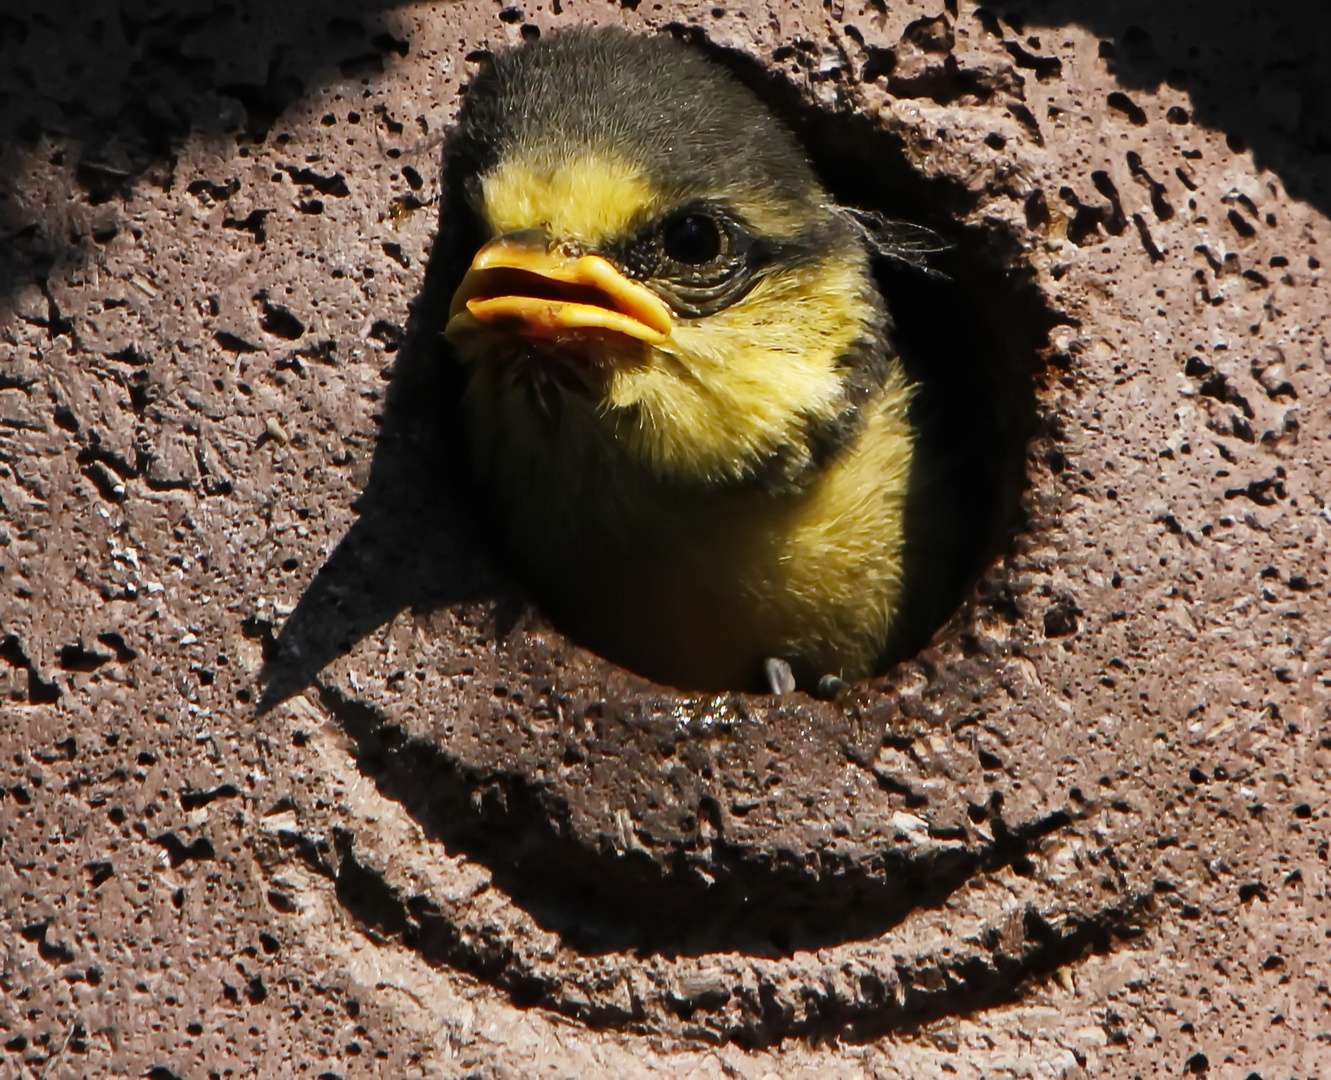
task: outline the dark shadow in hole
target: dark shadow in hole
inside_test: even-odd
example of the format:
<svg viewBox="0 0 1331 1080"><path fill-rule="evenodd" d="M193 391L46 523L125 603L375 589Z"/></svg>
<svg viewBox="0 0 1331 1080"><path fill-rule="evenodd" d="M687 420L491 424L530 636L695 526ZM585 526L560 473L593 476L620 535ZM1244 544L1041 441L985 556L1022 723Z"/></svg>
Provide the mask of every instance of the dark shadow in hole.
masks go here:
<svg viewBox="0 0 1331 1080"><path fill-rule="evenodd" d="M587 953L628 948L687 954L736 949L773 955L879 936L916 908L936 906L978 871L1026 863L1027 841L1065 823L1062 815L1006 833L997 821L993 846L939 847L911 858L886 851L872 869L859 862L775 865L715 839L705 864L711 885L690 868L689 838L670 837L672 856L616 855L577 833L567 802L554 785L458 758L446 748L407 737L368 708L324 687L324 701L356 741L361 768L440 840L490 866L498 884L541 923ZM792 89L746 60L725 55L804 138L832 194L843 202L933 227L958 245L938 263L945 280L885 264L880 283L896 315L903 358L921 389L916 402L926 474L908 508L918 537L908 554L907 573L915 575L897 656L912 654L955 608L979 571L1013 535L1024 478L1025 445L1035 426L1033 383L1037 354L1056 318L1015 267L1016 251L999 251L1003 238L955 226L970 196L959 183L922 179L907 164L894 137L855 117L832 116L799 100ZM485 562L473 523L486 517L463 481L435 463L465 461L457 409L462 385L439 335L451 295L480 239L446 174L439 235L397 360L369 485L357 507L360 517L303 597L270 652L263 705L270 706L306 686L324 665L404 608L429 609L472 598L522 604Z"/></svg>
<svg viewBox="0 0 1331 1080"><path fill-rule="evenodd" d="M828 112L806 101L784 77L772 73L748 55L712 46L697 27L672 26L672 32L719 60L784 118L808 150L825 187L837 202L930 228L955 246L928 259L935 276L891 260L880 260L875 273L895 325L894 336L905 370L917 389L912 411L918 444L907 511L906 592L885 660L889 664L914 655L959 605L980 573L1009 543L1022 524L1020 497L1025 485L1025 447L1037 429L1034 385L1051 329L1065 318L1052 310L1021 262L1017 238L958 225L958 218L975 206L976 196L957 180L924 178L905 160L900 139L858 115Z"/></svg>

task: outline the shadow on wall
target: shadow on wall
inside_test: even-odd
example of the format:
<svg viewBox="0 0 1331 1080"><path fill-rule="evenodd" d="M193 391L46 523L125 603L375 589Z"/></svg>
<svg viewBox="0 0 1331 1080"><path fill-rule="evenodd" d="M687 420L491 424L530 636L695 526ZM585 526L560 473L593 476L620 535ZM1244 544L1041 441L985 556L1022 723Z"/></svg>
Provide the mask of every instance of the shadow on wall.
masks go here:
<svg viewBox="0 0 1331 1080"><path fill-rule="evenodd" d="M286 110L312 89L330 83L358 85L409 52L410 43L393 35L378 18L388 0L294 0L276 5L256 0L172 0L8 0L0 6L0 317L10 305L15 290L95 260L98 245L110 238L90 224L100 205L126 199L136 185L170 187L185 180L174 175L176 152L189 139L262 142L272 137ZM34 160L71 169L81 200L71 208L48 205L44 186L30 182L24 199L17 191Z"/></svg>
<svg viewBox="0 0 1331 1080"><path fill-rule="evenodd" d="M411 45L385 28L379 17L389 0L289 0L281 5L252 0L181 0L162 10L150 0L12 0L0 9L0 307L7 307L15 288L43 280L55 268L79 265L95 256L97 235L80 231L76 215L54 227L48 206L31 208L13 194L32 155L67 157L86 203L93 205L124 197L137 183L173 184L173 154L188 138L267 140L289 106L318 84L368 79L408 52ZM1257 0L1226 3L1222 14L1211 0L1126 0L1108 5L1096 0L1046 0L1035 7L1012 0L991 0L986 10L1005 24L999 31L1019 47L1021 37L1076 23L1103 38L1102 53L1127 91L1177 85L1191 94L1195 123L1223 131L1234 149L1251 148L1258 164L1279 174L1290 193L1331 214L1331 77L1324 59L1331 54L1331 4L1274 4Z"/></svg>
<svg viewBox="0 0 1331 1080"><path fill-rule="evenodd" d="M439 353L444 317L456 281L441 281L441 259L431 259L424 288L413 303L405 339L394 363L395 369L366 488L356 503L357 519L310 584L276 639L265 627L262 708L267 710L305 689L325 666L404 610L428 611L473 601L491 605L497 636L504 638L525 609L525 601L496 572L475 533L473 501L458 470L441 466L464 459L459 423L440 420L455 413L459 392L450 382L456 366L442 362Z"/></svg>
<svg viewBox="0 0 1331 1080"><path fill-rule="evenodd" d="M1279 175L1288 193L1331 215L1331 45L1331 4L1279 4L1253 0L1217 4L1210 0L1119 0L1108 5L1100 0L1044 0L1036 5L1012 0L991 0L985 5L1007 25L1008 37L1056 33L1059 27L1076 23L1102 38L1100 55L1128 94L1134 89L1153 91L1166 84L1190 94L1194 124L1223 132L1235 153L1250 149L1258 166Z"/></svg>

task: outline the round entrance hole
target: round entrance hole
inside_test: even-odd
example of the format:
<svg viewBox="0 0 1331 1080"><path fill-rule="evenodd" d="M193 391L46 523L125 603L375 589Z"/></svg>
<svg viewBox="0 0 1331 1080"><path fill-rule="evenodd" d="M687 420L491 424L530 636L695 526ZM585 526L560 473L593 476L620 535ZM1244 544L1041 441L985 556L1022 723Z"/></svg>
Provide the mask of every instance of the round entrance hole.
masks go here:
<svg viewBox="0 0 1331 1080"><path fill-rule="evenodd" d="M479 243L446 178L439 235L392 374L390 394L360 519L282 633L310 673L387 621L379 657L359 669L378 673L382 691L362 681L351 698L327 683L322 698L357 744L359 766L449 848L486 864L501 889L542 927L585 954L630 950L690 956L729 950L764 956L880 937L918 907L937 906L982 870L1023 865L1029 845L1062 823L1062 818L1002 826L1000 807L968 806L965 797L927 790L924 769L874 763L881 747L909 748L910 736L892 733L897 683L921 678L910 664L833 702L744 694L699 694L651 684L581 649L556 632L507 576L484 522L484 498L471 488L460 411L461 369L439 345L450 300ZM927 227L952 244L924 270L886 259L876 268L909 376L920 387L913 405L931 478L907 513L938 522L909 553L911 632L894 642L890 660L909 659L944 622L1019 528L1026 444L1035 428L1034 380L1047 331L1056 320L1019 264L1020 243L995 230L958 225L976 199L962 184L923 177L911 164L902 140L873 119L822 110L744 57L720 55L802 138L831 196L845 205ZM347 843L341 896L359 917L374 924L383 898ZM964 612L938 640L965 635ZM816 806L833 843L809 826Z"/></svg>
<svg viewBox="0 0 1331 1080"><path fill-rule="evenodd" d="M912 1025L942 1008L968 1010L1009 993L1016 972L1037 973L1083 952L1135 917L1137 897L1101 896L1096 875L1048 888L1039 875L1059 834L1076 830L1083 804L1003 776L1021 756L985 716L984 693L1009 693L1005 656L1027 646L1025 614L1005 589L1006 562L993 558L1020 533L1026 442L1038 425L1034 402L1041 348L1056 317L1026 276L1023 253L1036 250L1001 174L982 174L965 148L941 147L933 163L921 159L931 137L921 121L841 115L803 102L786 84L748 65L758 91L804 139L834 199L931 228L955 246L934 262L941 279L886 262L878 269L912 376L921 386L916 412L939 449L949 508L964 521L930 597L936 613L889 671L831 702L800 695L689 692L649 682L569 641L504 571L470 485L457 407L459 371L439 345L449 299L477 244L445 201L426 280L396 358L361 515L283 630L278 664L319 676L319 703L349 739L357 770L414 819L410 859L369 820L335 836L338 900L361 921L438 963L475 972L520 1000L598 1021L616 1009L602 976L651 968L667 987L656 1000L683 1024L703 1015L728 1038L766 1041L794 1029L779 994L804 1000L810 980L836 979L845 952L872 974L834 993L832 1024ZM714 991L702 973L724 953L745 993ZM1013 890L1030 902L1026 919L1009 919ZM1039 200L1026 203L1032 232L1039 233ZM989 213L1011 215L1011 225L988 225ZM986 162L994 141L971 140ZM816 970L795 957L822 956Z"/></svg>
<svg viewBox="0 0 1331 1080"><path fill-rule="evenodd" d="M956 224L976 202L961 184L922 177L908 162L900 139L868 119L845 112L828 112L800 98L793 88L743 56L711 49L712 55L745 82L802 141L833 201L869 220L880 219L931 229L943 249L927 256L894 255L889 246L874 259L874 274L890 314L889 332L914 391L910 412L916 440L905 518L904 590L877 672L917 652L956 609L972 584L1019 527L1026 443L1036 427L1032 378L1054 317L1015 261L1016 245L986 231ZM457 159L446 156L441 234L430 268L437 278L436 297L448 297L483 239L462 191ZM595 652L683 690L726 688L749 693L763 688L756 656L750 678L723 682L662 674L688 665L654 660L637 664L612 634L597 633ZM490 522L496 558L522 580L524 571L505 557L498 519L511 513L487 503L488 493L474 493L478 519ZM550 606L553 618L578 639L578 597L566 595ZM460 405L462 375L453 367L447 407L457 430L466 426ZM647 597L628 623L660 619ZM802 685L809 690L822 672L803 671ZM536 597L544 596L540 581L527 581ZM459 442L456 461L466 461L469 449ZM638 591L631 574L625 592ZM542 519L532 518L522 536Z"/></svg>

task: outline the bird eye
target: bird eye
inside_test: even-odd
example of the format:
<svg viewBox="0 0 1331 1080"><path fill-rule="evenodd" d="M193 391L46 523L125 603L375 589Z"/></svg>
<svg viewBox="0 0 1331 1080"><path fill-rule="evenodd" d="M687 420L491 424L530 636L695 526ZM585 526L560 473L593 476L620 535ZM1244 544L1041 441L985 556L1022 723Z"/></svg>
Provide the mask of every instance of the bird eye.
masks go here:
<svg viewBox="0 0 1331 1080"><path fill-rule="evenodd" d="M700 265L715 259L722 251L722 236L720 228L714 219L702 213L693 212L676 215L663 224L661 235L665 254L671 259L679 263L689 265Z"/></svg>

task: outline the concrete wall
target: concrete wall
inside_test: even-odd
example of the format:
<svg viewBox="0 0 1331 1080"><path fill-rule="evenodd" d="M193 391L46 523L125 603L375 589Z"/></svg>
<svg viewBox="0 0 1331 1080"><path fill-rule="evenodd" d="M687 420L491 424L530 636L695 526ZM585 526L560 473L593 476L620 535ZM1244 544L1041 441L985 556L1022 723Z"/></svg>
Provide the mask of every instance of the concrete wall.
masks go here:
<svg viewBox="0 0 1331 1080"><path fill-rule="evenodd" d="M1329 18L1310 6L1053 2L1032 9L964 0L689 3L151 3L9 3L0 24L0 1077L524 1077L1313 1076L1331 1059L1329 825L1328 392ZM463 491L438 387L437 235L440 143L484 51L587 21L683 33L739 63L803 135L837 193L934 227L954 240L947 284L896 283L915 311L916 369L928 377L932 340L966 413L956 438L994 498L972 549L983 570L925 651L838 703L682 694L619 671L559 636L496 563Z"/></svg>

